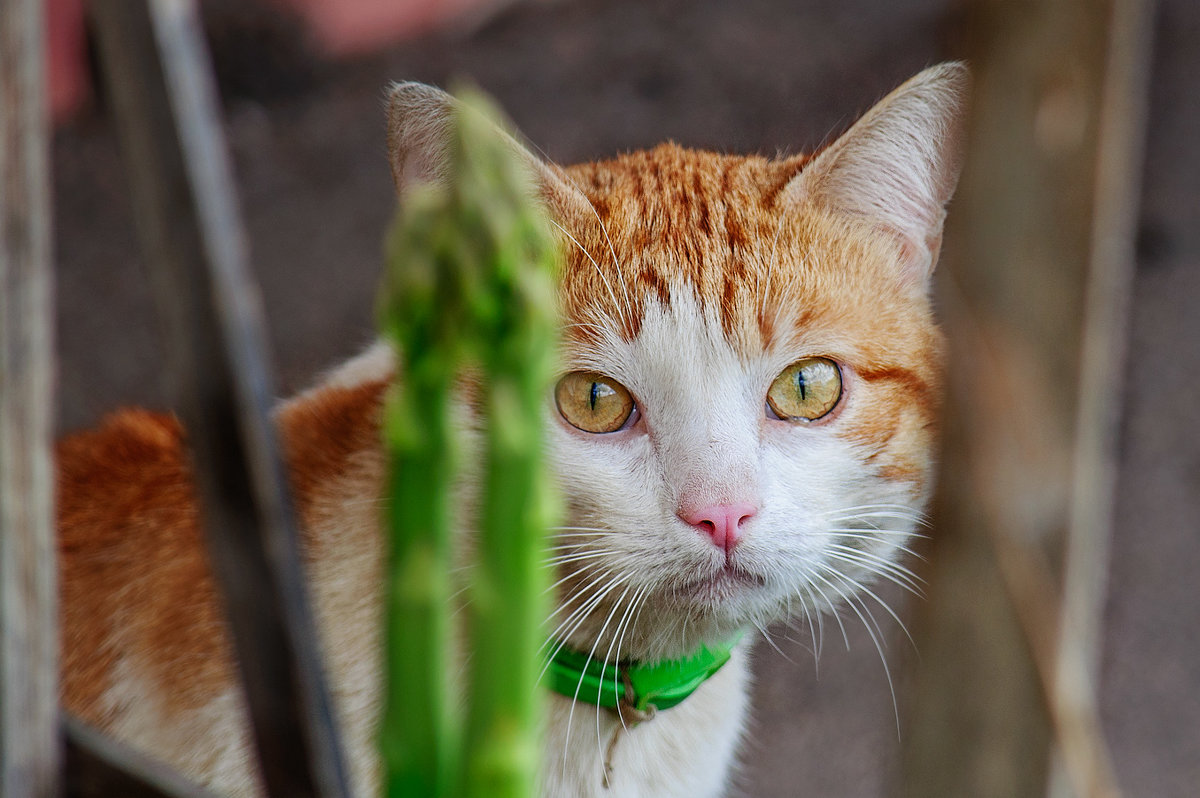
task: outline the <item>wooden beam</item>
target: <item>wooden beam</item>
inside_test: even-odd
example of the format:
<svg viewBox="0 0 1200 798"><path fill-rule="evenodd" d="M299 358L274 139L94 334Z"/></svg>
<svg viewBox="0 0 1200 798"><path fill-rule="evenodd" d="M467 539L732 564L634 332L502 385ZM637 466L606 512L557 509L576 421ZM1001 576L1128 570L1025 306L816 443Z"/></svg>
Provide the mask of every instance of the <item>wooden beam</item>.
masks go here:
<svg viewBox="0 0 1200 798"><path fill-rule="evenodd" d="M48 798L57 794L60 757L57 724L57 587L54 535L52 446L53 414L53 294L50 258L49 132L44 49L44 8L40 0L6 0L0 4L0 794L8 798Z"/></svg>
<svg viewBox="0 0 1200 798"><path fill-rule="evenodd" d="M227 608L265 786L270 795L289 798L348 795L348 784L303 578L296 527L269 415L273 397L257 288L252 281L211 71L194 4L185 0L99 0L91 5L103 70L133 194L135 213L158 301L170 334L169 348L179 411L186 427L202 507L210 559Z"/></svg>
<svg viewBox="0 0 1200 798"><path fill-rule="evenodd" d="M976 0L969 25L969 57L977 80L967 167L948 231L941 297L950 345L945 431L929 601L916 633L923 660L917 670L903 753L903 796L962 795L1003 798L1046 795L1049 784L1057 795L1116 796L1118 792L1096 713L1094 663L1106 565L1114 435L1133 241L1147 56L1148 0Z"/></svg>
<svg viewBox="0 0 1200 798"><path fill-rule="evenodd" d="M1121 391L1113 390L1113 374L1123 374L1148 108L1153 0L1113 0L1109 25L1106 58L1097 122L1094 189L1087 283L1084 296L1072 482L1066 535L1056 660L1050 693L1060 742L1051 773L1050 793L1057 798L1099 794L1115 786L1116 778L1100 746L1097 689L1103 615L1113 520Z"/></svg>
<svg viewBox="0 0 1200 798"><path fill-rule="evenodd" d="M169 768L121 744L72 717L64 716L62 720L65 754L64 798L219 798L216 794L189 783Z"/></svg>

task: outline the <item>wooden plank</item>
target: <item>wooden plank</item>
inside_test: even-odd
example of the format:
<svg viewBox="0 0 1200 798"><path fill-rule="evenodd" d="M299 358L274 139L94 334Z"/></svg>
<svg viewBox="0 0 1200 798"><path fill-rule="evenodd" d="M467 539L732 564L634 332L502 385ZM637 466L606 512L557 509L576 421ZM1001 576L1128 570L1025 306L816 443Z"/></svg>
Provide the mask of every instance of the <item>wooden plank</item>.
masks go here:
<svg viewBox="0 0 1200 798"><path fill-rule="evenodd" d="M1113 374L1123 374L1134 263L1149 88L1153 3L1149 0L1114 0L1097 123L1096 165L1088 271L1080 354L1073 479L1069 507L1058 640L1052 693L1060 736L1058 757L1052 770L1050 793L1058 798L1112 792L1117 779L1091 727L1098 725L1097 689L1102 625L1113 520L1121 391L1113 389Z"/></svg>
<svg viewBox="0 0 1200 798"><path fill-rule="evenodd" d="M6 0L0 4L0 404L0 794L8 798L47 798L57 794L60 755L57 731L57 584L54 551L52 445L53 409L53 308L50 257L49 132L43 45L44 9L40 0Z"/></svg>
<svg viewBox="0 0 1200 798"><path fill-rule="evenodd" d="M219 798L216 794L188 782L163 764L146 757L87 726L73 717L62 717L62 725L65 749L64 795L68 798Z"/></svg>
<svg viewBox="0 0 1200 798"><path fill-rule="evenodd" d="M977 79L967 166L948 230L941 296L950 344L945 430L929 600L916 632L922 659L916 675L903 751L903 795L1044 796L1053 771L1059 793L1109 797L1118 793L1095 710L1094 654L1106 562L1111 450L1116 401L1122 391L1119 342L1124 331L1136 182L1143 111L1130 95L1144 78L1146 1L1140 0L978 0L972 8L968 52Z"/></svg>
<svg viewBox="0 0 1200 798"><path fill-rule="evenodd" d="M347 795L347 780L302 575L295 524L269 418L272 396L257 289L248 274L246 246L221 129L211 71L193 3L182 0L101 0L92 5L103 70L132 187L136 217L160 306L168 324L177 406L188 430L211 561L226 601L264 781L271 795L289 798Z"/></svg>

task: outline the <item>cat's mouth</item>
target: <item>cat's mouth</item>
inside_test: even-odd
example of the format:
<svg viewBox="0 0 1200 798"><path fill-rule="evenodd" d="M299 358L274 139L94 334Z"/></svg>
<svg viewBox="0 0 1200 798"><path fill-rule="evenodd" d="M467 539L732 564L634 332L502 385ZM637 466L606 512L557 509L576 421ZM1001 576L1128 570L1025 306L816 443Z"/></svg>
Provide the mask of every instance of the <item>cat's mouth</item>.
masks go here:
<svg viewBox="0 0 1200 798"><path fill-rule="evenodd" d="M727 562L723 568L699 579L686 583L674 591L675 597L687 603L712 606L724 603L751 590L763 587L766 581L763 576L753 573L731 562Z"/></svg>

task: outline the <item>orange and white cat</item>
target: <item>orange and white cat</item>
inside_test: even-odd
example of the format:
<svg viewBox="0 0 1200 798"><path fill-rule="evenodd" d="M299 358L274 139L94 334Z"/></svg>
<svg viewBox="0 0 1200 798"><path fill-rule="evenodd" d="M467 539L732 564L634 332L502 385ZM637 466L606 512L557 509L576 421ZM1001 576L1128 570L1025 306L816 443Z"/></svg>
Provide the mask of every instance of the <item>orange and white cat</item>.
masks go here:
<svg viewBox="0 0 1200 798"><path fill-rule="evenodd" d="M928 282L939 253L944 211L958 176L966 70L952 63L926 70L896 90L821 153L774 160L713 154L671 145L562 169L533 157L542 195L564 237L560 298L563 377L546 403L552 463L568 505L568 524L556 532L557 610L548 627L570 648L615 662L668 660L786 617L813 618L857 597L873 578L905 579L898 560L928 499L943 347L931 313ZM64 637L64 702L69 711L232 797L258 792L230 646L203 550L181 428L170 416L127 410L59 445L59 481ZM379 344L277 410L277 423L303 528L303 546L337 708L350 749L356 794L371 795L377 780L373 733L380 707L380 402L394 365L391 353ZM618 716L558 694L550 696L542 774L544 796L722 796L743 731L747 702L746 635L725 664L684 701L625 732L610 749ZM403 83L391 91L388 123L391 166L402 195L413 182L438 179L451 100L432 87Z"/></svg>

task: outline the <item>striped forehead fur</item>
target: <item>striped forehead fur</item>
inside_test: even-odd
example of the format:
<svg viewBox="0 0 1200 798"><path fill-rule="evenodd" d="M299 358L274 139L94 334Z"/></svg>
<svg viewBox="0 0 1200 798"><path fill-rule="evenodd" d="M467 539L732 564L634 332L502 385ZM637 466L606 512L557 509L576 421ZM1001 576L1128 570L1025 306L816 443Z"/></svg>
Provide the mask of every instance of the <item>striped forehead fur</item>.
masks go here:
<svg viewBox="0 0 1200 798"><path fill-rule="evenodd" d="M586 349L600 344L614 332L627 341L637 336L647 303L670 305L675 292L686 291L716 320L733 349L748 358L777 345L799 344L795 337L842 330L854 339L835 344L826 354L856 355L873 361L895 351L898 338L921 337L920 330L931 323L923 290L908 284L896 266L903 254L897 239L856 218L797 201L785 191L809 161L806 155L771 161L764 158L720 155L670 144L609 160L571 167L568 172L595 212L570 221L561 291L568 342Z"/></svg>
<svg viewBox="0 0 1200 798"><path fill-rule="evenodd" d="M564 314L568 322L613 322L626 340L637 336L646 301L670 305L673 291L692 290L704 308L716 313L727 336L745 346L760 346L769 335L769 319L764 299L775 253L764 249L763 243L775 240L780 231L779 195L804 162L804 156L775 162L759 157L727 156L665 144L651 150L632 153L611 160L573 166L566 172L594 208L594 216L575 220L562 287ZM580 325L573 333L586 337L589 328Z"/></svg>

